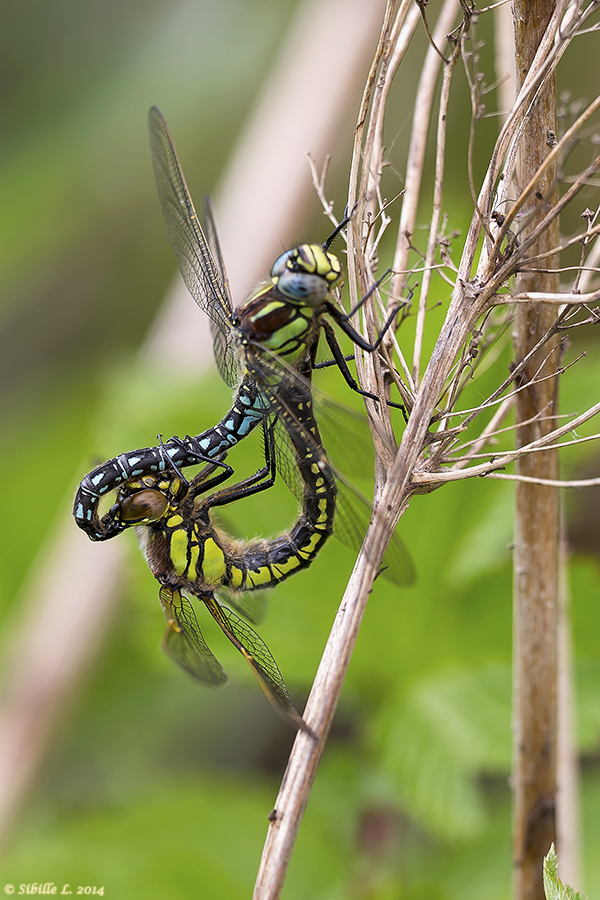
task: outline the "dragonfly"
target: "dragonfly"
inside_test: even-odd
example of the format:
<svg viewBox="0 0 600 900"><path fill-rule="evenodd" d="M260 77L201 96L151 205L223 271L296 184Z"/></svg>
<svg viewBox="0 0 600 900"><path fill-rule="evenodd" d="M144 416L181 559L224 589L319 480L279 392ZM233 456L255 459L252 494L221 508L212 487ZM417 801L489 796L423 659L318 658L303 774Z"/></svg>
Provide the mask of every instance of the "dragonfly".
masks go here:
<svg viewBox="0 0 600 900"><path fill-rule="evenodd" d="M295 432L295 446L291 452L302 486L302 509L295 523L286 533L270 540L256 539L244 542L234 539L211 521L211 509L241 499L266 480L270 486L275 478L275 421L270 424L265 443L265 466L246 480L213 493L206 493L229 476L221 471L209 478L215 466L205 468L189 482L177 472L145 475L125 483L106 518L119 522L122 527L135 527L149 567L160 585L159 598L168 623L162 646L172 660L196 680L213 685L224 684L228 677L205 641L194 609L186 593L201 601L224 633L246 659L268 699L280 715L293 726L313 734L295 708L280 671L268 647L256 632L231 609L231 605L253 622L257 617L239 595L273 586L310 564L332 533L338 489L336 479L326 457L314 422L309 388L296 404L297 419L307 426L305 444ZM227 592L226 606L216 592Z"/></svg>
<svg viewBox="0 0 600 900"><path fill-rule="evenodd" d="M242 591L261 591L309 564L330 535L335 493L324 489L321 493L322 512L313 526L307 526L303 515L287 535L270 541L255 540L244 543L233 539L221 528L212 524L209 514L211 496L197 504L197 493L205 488L197 477L190 482L182 482L176 474L149 475L123 485L112 513L130 526L134 525L151 571L159 583L159 599L167 620L167 626L162 645L168 656L193 679L209 685L221 685L227 682L227 676L203 636L190 596L202 603L227 637L245 658L269 701L280 715L293 726L312 733L294 706L278 666L265 642L234 610L253 622L259 618L260 603L248 604L239 596ZM229 502L237 499L235 488L223 492Z"/></svg>
<svg viewBox="0 0 600 900"><path fill-rule="evenodd" d="M326 472L336 485L336 502L334 518L334 537L358 554L373 512L369 501L348 477L361 478L374 467L374 447L365 417L318 390L296 370L281 367L278 361L274 366L278 390L278 402L284 399L280 414L263 419L265 465L253 476L211 496L210 501L205 501L206 508L214 508L270 488L279 473L302 507L308 503L311 482L310 473L306 471L307 460L315 459L321 472ZM410 586L415 576L413 563L409 553L399 536L395 533L383 559L382 576L397 586ZM124 516L114 514L114 506L98 523L98 535L113 536L123 531L129 524ZM231 478L232 469L217 459L211 461L210 471L221 470L207 481L205 476L201 479L204 494ZM160 472L139 472L132 478L123 480L124 484L146 476L162 475L167 478L174 475L185 481L181 468L163 463ZM341 458L346 472L341 472L335 463ZM320 433L326 434L325 443Z"/></svg>
<svg viewBox="0 0 600 900"><path fill-rule="evenodd" d="M277 379L272 357L292 365L309 377L314 367L320 333L323 329L334 358L350 388L377 401L376 395L361 390L351 373L326 314L333 318L359 347L374 352L398 312L394 309L375 344L368 344L348 321L366 297L346 316L331 302L331 291L343 280L340 261L328 248L350 218L346 217L322 245L301 245L281 255L272 268L270 281L257 290L245 305L234 310L210 200L204 200L205 232L199 223L168 128L159 110L154 106L149 113L150 140L155 177L169 236L185 282L198 305L209 315L217 363L225 382L237 388L232 407L217 426L193 438L174 438L162 445L122 454L91 471L82 481L77 492L73 512L76 522L92 540L106 540L118 532L118 523L102 526L98 512L100 500L130 477L222 459L226 451L260 424L273 408L281 412L275 387ZM234 471L221 460L222 469L231 475Z"/></svg>
<svg viewBox="0 0 600 900"><path fill-rule="evenodd" d="M286 419L282 430L277 419L270 421L265 443L265 466L246 480L212 493L208 492L229 476L222 472L212 475L215 466L208 467L188 482L180 472L144 475L125 483L106 518L118 521L123 528L134 526L150 569L160 585L159 598L168 623L163 646L169 656L194 679L211 684L223 684L226 676L204 638L188 594L202 602L226 636L245 657L271 704L293 726L310 732L293 705L277 664L262 639L230 607L255 623L256 614L243 595L273 587L311 564L333 532L340 517L342 530L358 526L361 518L368 523L370 505L336 475L325 451L314 414L311 384L295 377L285 386L286 408L293 421ZM295 471L301 506L299 515L288 531L272 539L235 540L211 520L211 511L274 482L278 460ZM388 552L387 564L394 578L406 579L406 555L397 538Z"/></svg>

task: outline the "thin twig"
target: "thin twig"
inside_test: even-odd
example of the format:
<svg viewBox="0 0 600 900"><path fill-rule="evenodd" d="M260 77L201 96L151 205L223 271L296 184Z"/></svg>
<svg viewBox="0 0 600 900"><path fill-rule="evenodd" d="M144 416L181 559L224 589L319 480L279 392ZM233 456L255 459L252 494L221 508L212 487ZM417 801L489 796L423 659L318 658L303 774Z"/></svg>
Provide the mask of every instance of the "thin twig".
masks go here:
<svg viewBox="0 0 600 900"><path fill-rule="evenodd" d="M577 480L556 480L530 477L516 474L498 473L489 473L486 478L503 480L518 481L526 483L536 484L559 488L581 488L592 487L600 485L600 478L596 478Z"/></svg>
<svg viewBox="0 0 600 900"><path fill-rule="evenodd" d="M434 267L434 258L438 240L438 233L442 212L444 169L446 146L446 139L451 80L455 66L460 54L460 45L456 45L446 66L444 67L438 119L434 186L431 221L424 270L419 299L413 354L413 382L416 387L419 381L419 373L428 297L432 271Z"/></svg>

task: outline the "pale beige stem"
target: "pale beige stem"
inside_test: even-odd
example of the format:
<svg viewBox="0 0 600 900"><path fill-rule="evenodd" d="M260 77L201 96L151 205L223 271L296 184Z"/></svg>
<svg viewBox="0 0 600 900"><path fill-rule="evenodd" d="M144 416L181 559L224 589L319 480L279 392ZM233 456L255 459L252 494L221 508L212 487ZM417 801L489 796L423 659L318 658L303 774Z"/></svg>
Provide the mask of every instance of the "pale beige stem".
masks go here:
<svg viewBox="0 0 600 900"><path fill-rule="evenodd" d="M414 113L406 172L405 192L403 198L401 217L393 266L395 272L401 272L407 269L410 246L406 236L414 234L419 199L421 190L426 145L436 82L441 63L440 55L430 46L427 52L420 79L414 106ZM458 10L458 3L454 0L445 0L437 21L433 36L436 45L442 45L446 34L450 31ZM391 290L394 295L399 296L405 280L402 275L397 275L392 279Z"/></svg>
<svg viewBox="0 0 600 900"><path fill-rule="evenodd" d="M512 12L510 3L506 2L497 6L494 11L494 47L496 76L499 82L498 91L500 102L500 109L503 114L503 121L512 107L516 94L516 80Z"/></svg>
<svg viewBox="0 0 600 900"><path fill-rule="evenodd" d="M449 62L444 67L438 119L434 188L431 220L422 282L419 297L415 338L414 342L412 375L414 384L418 385L420 374L420 365L428 297L438 241L439 229L442 213L444 170L446 151L446 139L451 80L460 51L458 45L454 50Z"/></svg>
<svg viewBox="0 0 600 900"><path fill-rule="evenodd" d="M558 665L558 735L557 758L557 846L560 857L561 881L578 891L582 891L581 864L581 821L579 797L579 765L576 744L576 724L575 720L576 698L574 681L572 635L570 612L570 593L568 577L568 554L563 515L561 533L561 556L559 594ZM599 483L600 479L588 479Z"/></svg>

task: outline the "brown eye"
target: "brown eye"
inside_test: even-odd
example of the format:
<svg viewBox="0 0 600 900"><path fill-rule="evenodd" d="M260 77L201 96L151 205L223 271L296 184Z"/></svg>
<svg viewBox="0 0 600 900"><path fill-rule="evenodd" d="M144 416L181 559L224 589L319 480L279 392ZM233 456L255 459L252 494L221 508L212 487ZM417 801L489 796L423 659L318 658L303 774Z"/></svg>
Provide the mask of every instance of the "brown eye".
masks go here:
<svg viewBox="0 0 600 900"><path fill-rule="evenodd" d="M128 523L142 522L145 521L151 522L157 520L163 516L169 507L169 502L165 495L159 491L151 489L147 489L136 493L130 497L126 498L119 503L121 521Z"/></svg>

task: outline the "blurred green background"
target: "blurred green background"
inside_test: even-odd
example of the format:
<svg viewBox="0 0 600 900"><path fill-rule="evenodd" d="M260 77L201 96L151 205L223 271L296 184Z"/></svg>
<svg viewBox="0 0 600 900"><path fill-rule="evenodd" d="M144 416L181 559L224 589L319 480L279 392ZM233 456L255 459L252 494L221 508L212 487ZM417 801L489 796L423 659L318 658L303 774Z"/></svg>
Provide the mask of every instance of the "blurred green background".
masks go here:
<svg viewBox="0 0 600 900"><path fill-rule="evenodd" d="M195 196L212 190L289 24L295 3L277 0L207 2L28 0L5 8L0 57L3 122L0 168L1 247L0 270L0 402L4 427L0 439L0 581L2 624L11 626L31 564L68 509L81 475L110 454L155 443L156 433L197 433L220 420L231 395L214 373L203 379L149 372L135 357L175 269L154 190L146 139L146 109L156 102L167 116ZM505 900L510 893L510 716L512 487L505 483L476 480L415 499L400 528L419 570L417 586L404 592L377 581L290 869L283 897L367 900L462 898ZM164 622L155 585L130 534L120 538L129 553L109 642L81 684L9 842L0 868L2 883L48 882L103 886L110 898L249 898L267 825L294 733L273 714L242 661L205 619L200 620L208 640L230 675L230 684L219 691L201 690L176 671L157 649ZM600 892L600 704L598 518L593 492L567 500L574 550L570 576L578 700L578 747L582 756L585 888L592 897ZM352 553L331 543L310 570L286 582L272 596L269 616L260 628L301 709L352 564ZM470 211L464 168L468 98L461 78L453 100L454 123L447 203L451 228L466 228ZM241 535L269 534L288 527L294 508L283 487L227 513ZM410 127L410 99L425 44L420 34L394 98L397 127L387 136L395 164L402 171ZM600 363L593 352L562 380L562 410L573 413L596 401ZM504 376L511 355L505 347L496 372L481 373L464 401L477 403ZM591 444L565 457L565 473L579 477L595 472ZM333 172L332 191L341 205L351 126ZM572 57L567 70L574 92L592 96L583 63ZM497 125L486 119L480 131L482 167ZM241 468L254 466L259 447L249 441L236 458ZM326 236L321 217L299 229L298 239ZM318 382L349 401L334 373L325 372ZM401 190L402 180L393 167L388 175L389 197ZM588 333L570 353L596 346ZM436 300L448 301L448 288L438 282ZM443 308L431 316L432 331L442 322Z"/></svg>

